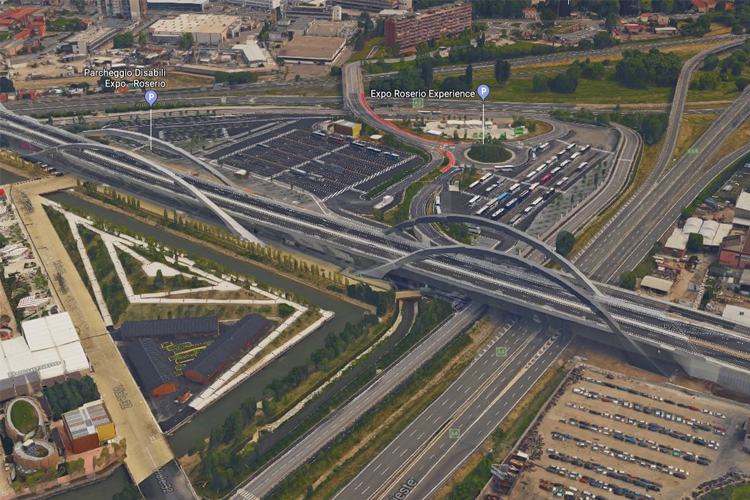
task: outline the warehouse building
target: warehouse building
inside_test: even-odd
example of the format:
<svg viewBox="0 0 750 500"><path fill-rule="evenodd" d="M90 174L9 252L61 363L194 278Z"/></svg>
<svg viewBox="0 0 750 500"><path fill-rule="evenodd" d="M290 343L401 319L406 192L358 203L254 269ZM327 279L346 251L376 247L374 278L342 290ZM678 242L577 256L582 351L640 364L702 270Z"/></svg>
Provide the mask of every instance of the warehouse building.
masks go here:
<svg viewBox="0 0 750 500"><path fill-rule="evenodd" d="M245 316L233 325L185 367L184 374L189 380L204 384L209 383L213 378L230 364L232 360L240 356L250 347L261 340L273 322L258 314L250 314Z"/></svg>
<svg viewBox="0 0 750 500"><path fill-rule="evenodd" d="M97 448L103 443L115 437L116 433L115 426L103 402L100 400L87 403L75 410L63 414L63 421L64 427L70 439L74 453L82 453Z"/></svg>
<svg viewBox="0 0 750 500"><path fill-rule="evenodd" d="M0 400L33 393L43 385L47 385L57 381L63 381L71 377L76 378L89 369L89 362L69 314L65 312L20 323L24 335L0 342Z"/></svg>
<svg viewBox="0 0 750 500"><path fill-rule="evenodd" d="M327 65L332 64L345 48L347 39L338 37L302 36L295 37L278 51L278 58L284 60L288 63L293 63Z"/></svg>
<svg viewBox="0 0 750 500"><path fill-rule="evenodd" d="M219 320L218 316L212 316L208 317L184 318L159 320L130 321L123 323L119 333L122 340L133 340L139 338L154 338L163 341L186 337L202 337L218 336L219 332Z"/></svg>
<svg viewBox="0 0 750 500"><path fill-rule="evenodd" d="M385 9L395 9L399 8L399 0L331 0L331 3L336 6L340 6L345 9L350 9L360 11L378 12Z"/></svg>
<svg viewBox="0 0 750 500"><path fill-rule="evenodd" d="M175 365L168 360L160 347L159 342L150 338L139 338L129 344L127 350L128 356L134 368L138 382L151 397L158 397L175 392L178 388L178 382L174 373Z"/></svg>
<svg viewBox="0 0 750 500"><path fill-rule="evenodd" d="M149 32L153 40L160 42L178 43L180 37L186 33L192 33L196 44L218 45L229 38L233 38L239 35L242 20L237 16L205 14L183 14L171 19L159 20L149 27Z"/></svg>
<svg viewBox="0 0 750 500"><path fill-rule="evenodd" d="M359 137L361 133L362 126L361 124L341 119L337 121L332 124L334 132L343 135L355 138Z"/></svg>
<svg viewBox="0 0 750 500"><path fill-rule="evenodd" d="M266 13L268 13L276 9L280 8L281 4L281 0L229 0L229 3L235 5L239 5L243 7L256 10L260 10Z"/></svg>
<svg viewBox="0 0 750 500"><path fill-rule="evenodd" d="M470 3L460 2L418 12L388 18L385 22L385 43L390 46L397 45L402 49L415 46L420 43L460 34L471 28L472 20L472 7Z"/></svg>
<svg viewBox="0 0 750 500"><path fill-rule="evenodd" d="M165 11L200 12L204 12L209 4L209 0L147 0L148 10L161 11Z"/></svg>
<svg viewBox="0 0 750 500"><path fill-rule="evenodd" d="M640 287L661 295L668 295L672 288L673 282L669 280L649 275L644 277L640 283Z"/></svg>
<svg viewBox="0 0 750 500"><path fill-rule="evenodd" d="M750 193L741 192L737 200L735 206L735 214L732 223L736 226L745 228L750 227Z"/></svg>

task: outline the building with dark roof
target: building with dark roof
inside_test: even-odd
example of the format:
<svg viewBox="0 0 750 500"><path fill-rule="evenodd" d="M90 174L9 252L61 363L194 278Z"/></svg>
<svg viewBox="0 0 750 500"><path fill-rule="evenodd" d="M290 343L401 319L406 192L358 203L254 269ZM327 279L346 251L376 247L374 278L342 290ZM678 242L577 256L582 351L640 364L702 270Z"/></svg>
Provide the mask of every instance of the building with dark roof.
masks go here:
<svg viewBox="0 0 750 500"><path fill-rule="evenodd" d="M191 381L206 384L229 364L232 360L241 355L251 346L259 341L267 331L272 323L264 317L258 314L251 314L245 316L233 325L185 367L184 375Z"/></svg>
<svg viewBox="0 0 750 500"><path fill-rule="evenodd" d="M177 391L178 383L174 372L175 366L167 359L158 342L150 338L140 338L135 340L128 345L128 356L135 370L138 380L147 393L153 397L159 397Z"/></svg>
<svg viewBox="0 0 750 500"><path fill-rule="evenodd" d="M218 316L212 316L208 317L186 318L159 320L130 321L123 323L120 332L122 340L133 340L137 338L157 338L161 340L166 340L172 338L176 338L202 336L218 336L219 332L219 320Z"/></svg>

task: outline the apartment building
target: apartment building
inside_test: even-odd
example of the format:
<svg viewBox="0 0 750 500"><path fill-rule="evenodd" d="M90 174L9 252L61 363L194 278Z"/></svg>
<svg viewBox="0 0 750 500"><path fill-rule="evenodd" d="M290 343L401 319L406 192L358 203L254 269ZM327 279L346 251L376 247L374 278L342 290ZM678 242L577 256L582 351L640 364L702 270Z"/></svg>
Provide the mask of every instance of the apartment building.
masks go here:
<svg viewBox="0 0 750 500"><path fill-rule="evenodd" d="M385 22L385 39L387 46L397 45L401 48L408 48L429 40L437 40L442 37L459 34L471 27L472 17L472 8L470 3L459 2L436 8L389 18Z"/></svg>

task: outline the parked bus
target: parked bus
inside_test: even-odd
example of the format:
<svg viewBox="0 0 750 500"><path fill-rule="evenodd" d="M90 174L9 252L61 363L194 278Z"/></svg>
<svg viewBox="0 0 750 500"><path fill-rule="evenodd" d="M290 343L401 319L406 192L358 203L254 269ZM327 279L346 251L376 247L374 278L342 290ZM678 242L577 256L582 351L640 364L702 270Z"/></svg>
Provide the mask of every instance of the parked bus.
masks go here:
<svg viewBox="0 0 750 500"><path fill-rule="evenodd" d="M484 175L479 179L480 183L483 183L490 179L492 176L492 174L488 173Z"/></svg>
<svg viewBox="0 0 750 500"><path fill-rule="evenodd" d="M506 203L505 208L506 210L510 210L512 208L517 204L518 200L517 198L514 198L512 199Z"/></svg>
<svg viewBox="0 0 750 500"><path fill-rule="evenodd" d="M370 154L378 155L378 156L382 154L382 151L379 149L372 147L367 147L366 152Z"/></svg>
<svg viewBox="0 0 750 500"><path fill-rule="evenodd" d="M538 182L534 182L536 183L532 183L529 187L529 191L533 191L532 192L541 184Z"/></svg>
<svg viewBox="0 0 750 500"><path fill-rule="evenodd" d="M441 202L441 196L439 195L437 195L435 201L435 206L438 207L440 206Z"/></svg>
<svg viewBox="0 0 750 500"><path fill-rule="evenodd" d="M553 188L544 193L543 198L544 199L546 200L547 199L554 195L556 192L556 190L557 189Z"/></svg>
<svg viewBox="0 0 750 500"><path fill-rule="evenodd" d="M569 178L568 176L564 177L555 184L555 187L559 187L558 188L562 186L566 183Z"/></svg>
<svg viewBox="0 0 750 500"><path fill-rule="evenodd" d="M538 206L543 200L544 198L542 195L531 202L531 206L534 207Z"/></svg>
<svg viewBox="0 0 750 500"><path fill-rule="evenodd" d="M540 181L541 183L545 183L548 182L551 178L552 177L551 174L547 174L541 178Z"/></svg>
<svg viewBox="0 0 750 500"><path fill-rule="evenodd" d="M510 192L507 192L507 191L503 193L496 198L496 202L501 202L505 199L510 195Z"/></svg>
<svg viewBox="0 0 750 500"><path fill-rule="evenodd" d="M549 142L546 142L544 143L538 147L539 150L544 151L549 148Z"/></svg>
<svg viewBox="0 0 750 500"><path fill-rule="evenodd" d="M481 216L490 209L491 205L492 204L488 204L486 205L485 205L476 212L476 214L477 216Z"/></svg>
<svg viewBox="0 0 750 500"><path fill-rule="evenodd" d="M442 214L441 213L441 208L440 206L436 206L435 209L435 213L438 215Z"/></svg>
<svg viewBox="0 0 750 500"><path fill-rule="evenodd" d="M591 147L591 145L587 145L589 144L585 145L581 148L580 152L583 153L587 152Z"/></svg>
<svg viewBox="0 0 750 500"><path fill-rule="evenodd" d="M527 189L519 194L518 199L520 201L524 200L530 195L531 191Z"/></svg>
<svg viewBox="0 0 750 500"><path fill-rule="evenodd" d="M588 162L582 162L581 165L580 163L576 169L576 171L580 171L584 169L588 164Z"/></svg>
<svg viewBox="0 0 750 500"><path fill-rule="evenodd" d="M556 167L550 171L550 174L554 176L556 174L563 168L561 167Z"/></svg>
<svg viewBox="0 0 750 500"><path fill-rule="evenodd" d="M564 160L560 165L561 168L564 168L571 163L571 160Z"/></svg>
<svg viewBox="0 0 750 500"><path fill-rule="evenodd" d="M515 183L514 185L510 187L509 191L512 193L519 189L521 186L521 184L519 183Z"/></svg>
<svg viewBox="0 0 750 500"><path fill-rule="evenodd" d="M473 206L481 198L479 195L475 195L477 196L472 197L468 204L469 207Z"/></svg>
<svg viewBox="0 0 750 500"><path fill-rule="evenodd" d="M494 169L497 170L502 171L511 170L515 167L512 165L498 165L494 166Z"/></svg>
<svg viewBox="0 0 750 500"><path fill-rule="evenodd" d="M567 153L571 152L571 151L575 150L576 146L577 146L576 143L572 143L566 147L564 151Z"/></svg>
<svg viewBox="0 0 750 500"><path fill-rule="evenodd" d="M486 188L485 192L488 194L499 186L499 184L497 183L495 183Z"/></svg>
<svg viewBox="0 0 750 500"><path fill-rule="evenodd" d="M351 146L356 148L359 149L365 149L366 145L364 143L357 141L353 141L351 144Z"/></svg>
<svg viewBox="0 0 750 500"><path fill-rule="evenodd" d="M500 218L503 214L505 211L505 209L506 208L502 207L491 215L491 219L496 220Z"/></svg>
<svg viewBox="0 0 750 500"><path fill-rule="evenodd" d="M517 225L520 221L522 217L522 214L518 214L511 218L511 220L509 222L510 225L513 226Z"/></svg>
<svg viewBox="0 0 750 500"><path fill-rule="evenodd" d="M537 172L533 171L528 174L527 174L525 178L527 182L528 181L531 180L533 177L537 175Z"/></svg>
<svg viewBox="0 0 750 500"><path fill-rule="evenodd" d="M543 171L544 171L547 166L548 165L544 164L535 169L535 173L540 173Z"/></svg>
<svg viewBox="0 0 750 500"><path fill-rule="evenodd" d="M326 136L326 134L320 131L315 131L312 133L313 137L321 138L325 138Z"/></svg>
<svg viewBox="0 0 750 500"><path fill-rule="evenodd" d="M570 159L573 160L577 159L581 154L580 152L576 152L571 155Z"/></svg>

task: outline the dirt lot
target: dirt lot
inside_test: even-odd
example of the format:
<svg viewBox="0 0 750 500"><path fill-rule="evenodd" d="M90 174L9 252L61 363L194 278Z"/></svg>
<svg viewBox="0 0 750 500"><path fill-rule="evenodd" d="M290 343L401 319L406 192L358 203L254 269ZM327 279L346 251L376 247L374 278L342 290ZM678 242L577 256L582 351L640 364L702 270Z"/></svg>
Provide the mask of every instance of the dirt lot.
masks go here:
<svg viewBox="0 0 750 500"><path fill-rule="evenodd" d="M610 372L584 364L579 379L567 385L554 405L531 434L531 466L521 476L510 497L516 499L553 498L558 489L577 488L576 498L599 498L612 499L618 496L608 489L623 488L658 499L671 500L686 497L703 482L717 478L731 471L742 472L749 456L741 451L741 434L738 428L750 414L750 408L734 402L688 391L665 382L660 384L630 375ZM549 492L539 488L542 480L559 485ZM712 440L718 444L713 448L695 443L693 437L702 438L708 445ZM649 430L649 424L657 424L663 430ZM656 410L661 410L672 417L658 416ZM698 458L706 458L707 465L697 464ZM688 422L705 426L710 430L700 429ZM660 490L648 490L648 484ZM552 471L551 466L566 471ZM651 413L644 413L646 406Z"/></svg>

